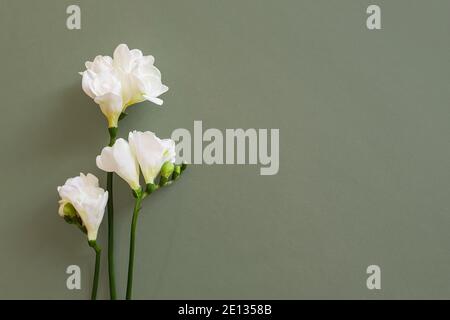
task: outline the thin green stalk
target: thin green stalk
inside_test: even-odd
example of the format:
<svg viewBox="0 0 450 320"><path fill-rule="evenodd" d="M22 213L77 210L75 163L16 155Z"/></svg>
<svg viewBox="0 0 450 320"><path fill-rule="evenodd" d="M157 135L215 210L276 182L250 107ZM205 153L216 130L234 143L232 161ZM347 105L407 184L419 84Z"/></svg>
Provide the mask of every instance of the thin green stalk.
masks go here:
<svg viewBox="0 0 450 320"><path fill-rule="evenodd" d="M150 183L146 185L145 191L140 188L138 190L134 190L133 193L135 197L135 202L132 219L130 237L129 259L128 272L127 286L126 295L126 300L131 300L132 294L133 275L134 267L135 243L136 232L137 222L138 215L141 208L142 200L160 188L172 184L186 168L186 164L179 166L173 166L168 170L171 172L166 172L161 174L161 180L159 184ZM177 174L172 175L173 170L177 172ZM164 171L164 167L162 170Z"/></svg>
<svg viewBox="0 0 450 320"><path fill-rule="evenodd" d="M107 182L108 200L107 204L108 216L108 267L109 277L110 299L115 301L116 297L115 272L114 267L114 217L113 194L113 172L107 172ZM109 128L110 139L109 146L111 146L115 143L117 134L117 128Z"/></svg>
<svg viewBox="0 0 450 320"><path fill-rule="evenodd" d="M141 201L145 195L141 192L137 192L136 195L135 205L134 207L131 228L130 241L129 258L128 275L126 295L126 300L131 300L132 292L133 273L134 265L135 240L135 236L138 214L141 207Z"/></svg>
<svg viewBox="0 0 450 320"><path fill-rule="evenodd" d="M91 300L96 300L99 278L100 263L101 257L101 249L97 244L95 240L91 241L89 241L89 246L91 246L94 250L96 254L95 262L95 266L93 282L91 297Z"/></svg>

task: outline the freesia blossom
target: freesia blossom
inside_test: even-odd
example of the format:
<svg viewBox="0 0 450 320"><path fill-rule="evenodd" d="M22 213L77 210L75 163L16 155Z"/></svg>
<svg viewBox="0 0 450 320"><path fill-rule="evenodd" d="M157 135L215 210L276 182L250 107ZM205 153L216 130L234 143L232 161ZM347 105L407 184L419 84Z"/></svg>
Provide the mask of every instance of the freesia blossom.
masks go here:
<svg viewBox="0 0 450 320"><path fill-rule="evenodd" d="M140 188L139 179L139 167L136 159L127 141L119 137L113 146L104 148L99 156L97 156L96 161L97 166L102 170L108 172L114 172L127 182L132 189L136 190Z"/></svg>
<svg viewBox="0 0 450 320"><path fill-rule="evenodd" d="M117 127L119 117L124 110L129 106L147 100L159 105L163 105L163 100L158 97L167 91L168 87L162 84L160 71L154 65L154 56L144 56L141 50L136 49L130 50L126 44L120 44L115 50L112 58L108 56L98 56L92 61L86 62L86 70L81 73L83 77L82 82L82 87L85 93L93 99L100 106L101 110L108 120L108 127Z"/></svg>
<svg viewBox="0 0 450 320"><path fill-rule="evenodd" d="M136 157L139 164L146 183L147 184L153 184L155 179L159 173L164 163L167 162L175 163L175 142L170 139L160 139L152 132L148 131L144 132L134 131L129 133L129 143L132 150Z"/></svg>
<svg viewBox="0 0 450 320"><path fill-rule="evenodd" d="M98 178L91 174L85 175L81 172L79 176L67 179L64 185L57 188L59 194L61 198L58 211L59 215L71 223L76 223L80 228L84 228L87 234L89 241L96 240L99 227L102 221L108 197L108 192L99 187Z"/></svg>
<svg viewBox="0 0 450 320"><path fill-rule="evenodd" d="M120 44L115 50L113 56L113 66L122 82L122 92L125 108L133 104L147 100L159 105L163 105L163 100L157 97L169 90L168 87L162 84L161 79L161 72L154 65L155 60L153 56L144 56L141 50L136 49L130 50L126 44Z"/></svg>

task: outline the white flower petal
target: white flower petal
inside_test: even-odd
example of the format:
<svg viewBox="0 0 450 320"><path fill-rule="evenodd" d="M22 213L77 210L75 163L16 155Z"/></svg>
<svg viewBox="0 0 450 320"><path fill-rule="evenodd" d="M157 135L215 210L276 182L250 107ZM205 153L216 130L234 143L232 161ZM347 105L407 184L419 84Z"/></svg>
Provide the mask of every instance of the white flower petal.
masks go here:
<svg viewBox="0 0 450 320"><path fill-rule="evenodd" d="M136 58L135 59L136 51L134 54L131 52L126 44L121 44L119 45L118 45L114 52L113 57L113 63L115 68L120 70L124 72L130 72L133 65L133 63Z"/></svg>
<svg viewBox="0 0 450 320"><path fill-rule="evenodd" d="M159 98L149 96L145 95L144 96L145 99L154 103L161 106L162 104L163 106L163 100Z"/></svg>
<svg viewBox="0 0 450 320"><path fill-rule="evenodd" d="M154 180L158 175L164 162L171 160L172 154L171 152L172 146L171 140L173 143L173 149L175 144L171 139L160 140L154 133L149 131L145 132L134 131L129 133L129 144L138 161L146 183L154 183ZM170 158L169 160L166 155Z"/></svg>
<svg viewBox="0 0 450 320"><path fill-rule="evenodd" d="M98 167L102 170L109 172L114 172L127 182L133 190L140 188L139 181L139 169L137 161L127 141L121 138L119 138L112 147L107 147L103 148L101 155L97 156L96 161Z"/></svg>

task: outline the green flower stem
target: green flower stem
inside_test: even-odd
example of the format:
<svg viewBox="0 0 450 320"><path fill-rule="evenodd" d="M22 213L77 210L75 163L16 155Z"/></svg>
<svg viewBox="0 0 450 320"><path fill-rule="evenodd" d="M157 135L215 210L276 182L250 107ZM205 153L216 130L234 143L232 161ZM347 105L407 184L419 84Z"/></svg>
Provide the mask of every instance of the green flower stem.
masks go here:
<svg viewBox="0 0 450 320"><path fill-rule="evenodd" d="M91 300L96 300L99 278L100 263L101 257L101 249L97 244L95 240L91 241L89 241L89 246L93 248L96 254L95 263L95 267L93 283L91 296Z"/></svg>
<svg viewBox="0 0 450 320"><path fill-rule="evenodd" d="M140 190L135 193L136 198L134 207L131 227L130 242L129 258L128 275L126 295L126 300L131 300L132 292L133 275L134 263L135 241L135 235L137 222L138 214L141 208L141 203L146 194Z"/></svg>
<svg viewBox="0 0 450 320"><path fill-rule="evenodd" d="M114 217L113 194L113 172L107 172L107 182L108 200L107 204L108 216L108 267L109 277L110 299L115 301L116 297L115 272L114 267ZM117 135L117 128L108 128L110 139L109 146L111 146L115 143Z"/></svg>
<svg viewBox="0 0 450 320"><path fill-rule="evenodd" d="M135 198L135 202L131 226L130 241L129 257L128 274L126 296L126 300L131 300L132 294L133 275L134 265L135 245L135 241L137 221L138 215L141 208L142 201L148 196L159 189L163 187L168 186L173 183L186 168L185 164L181 165L183 166L178 166L178 176L170 175L172 176L166 176L164 180L157 184L150 183L146 185L145 191L140 188L138 190L134 190L133 194Z"/></svg>

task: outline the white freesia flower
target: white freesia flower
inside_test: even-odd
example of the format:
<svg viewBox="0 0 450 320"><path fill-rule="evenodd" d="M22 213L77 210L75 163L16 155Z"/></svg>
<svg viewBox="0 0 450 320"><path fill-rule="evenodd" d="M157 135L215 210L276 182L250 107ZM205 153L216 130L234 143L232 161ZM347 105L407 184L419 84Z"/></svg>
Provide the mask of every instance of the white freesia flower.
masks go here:
<svg viewBox="0 0 450 320"><path fill-rule="evenodd" d="M155 179L159 173L163 164L168 161L174 163L175 161L175 142L170 139L160 139L152 132L148 131L144 132L134 131L129 133L129 143L131 148L137 159L144 177L146 184L152 183L153 185Z"/></svg>
<svg viewBox="0 0 450 320"><path fill-rule="evenodd" d="M59 215L64 218L65 212L64 208L67 204L71 204L82 222L82 226L86 229L88 238L90 240L96 240L99 227L102 221L108 197L108 192L99 187L98 179L94 175L90 174L85 175L81 172L79 176L67 179L64 185L57 188L59 194L61 198L59 202Z"/></svg>
<svg viewBox="0 0 450 320"><path fill-rule="evenodd" d="M107 118L109 127L117 127L117 123L120 115L130 105L147 100L162 106L163 101L157 97L167 91L168 87L162 84L160 71L154 65L154 57L150 55L145 57L140 50L136 49L130 50L126 44L120 44L115 50L112 58L108 56L97 56L93 62L86 62L86 71L81 73L83 77L82 83L82 87L86 94L90 96L100 107L102 111Z"/></svg>
<svg viewBox="0 0 450 320"><path fill-rule="evenodd" d="M119 138L112 147L107 147L103 148L101 155L97 156L96 161L97 166L102 170L108 172L114 172L127 182L134 191L140 188L139 179L139 167L135 157L127 141L121 138Z"/></svg>

